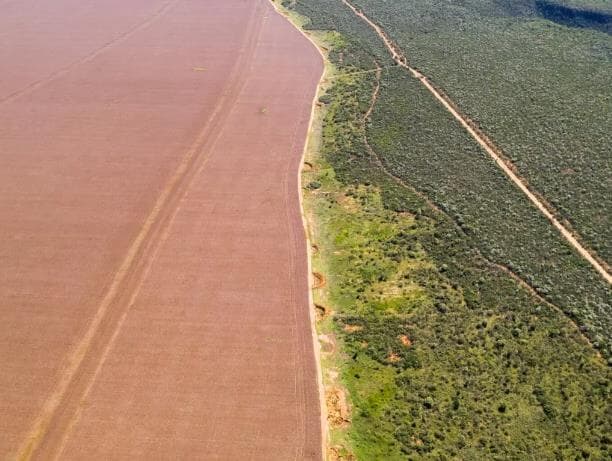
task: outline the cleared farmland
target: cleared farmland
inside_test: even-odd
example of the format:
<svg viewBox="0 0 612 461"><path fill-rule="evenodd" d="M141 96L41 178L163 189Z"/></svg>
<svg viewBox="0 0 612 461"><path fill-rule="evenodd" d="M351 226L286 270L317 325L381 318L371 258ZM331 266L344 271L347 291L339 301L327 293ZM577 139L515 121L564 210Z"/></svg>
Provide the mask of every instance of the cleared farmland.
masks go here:
<svg viewBox="0 0 612 461"><path fill-rule="evenodd" d="M0 192L0 311L3 319L0 343L0 459L318 459L322 450L319 394L309 312L307 258L296 178L322 63L316 49L265 0L86 1L26 2L0 2Z"/></svg>

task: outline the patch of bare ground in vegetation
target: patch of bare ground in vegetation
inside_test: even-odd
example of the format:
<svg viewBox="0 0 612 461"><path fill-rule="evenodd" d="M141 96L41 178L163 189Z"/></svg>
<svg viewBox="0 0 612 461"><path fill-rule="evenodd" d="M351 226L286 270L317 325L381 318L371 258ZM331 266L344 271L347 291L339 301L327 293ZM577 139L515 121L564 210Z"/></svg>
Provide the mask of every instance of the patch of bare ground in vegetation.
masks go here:
<svg viewBox="0 0 612 461"><path fill-rule="evenodd" d="M336 428L340 428L347 427L350 422L350 412L345 391L339 387L331 387L326 392L326 401L328 416L328 421L331 427Z"/></svg>
<svg viewBox="0 0 612 461"><path fill-rule="evenodd" d="M318 321L322 321L334 313L327 307L320 304L315 303L315 307L316 315Z"/></svg>
<svg viewBox="0 0 612 461"><path fill-rule="evenodd" d="M357 461L357 459L354 455L349 453L343 447L336 446L328 448L328 461Z"/></svg>
<svg viewBox="0 0 612 461"><path fill-rule="evenodd" d="M314 289L318 289L323 288L326 284L326 280L324 275L318 272L314 272L312 273L313 279L313 283L312 288Z"/></svg>

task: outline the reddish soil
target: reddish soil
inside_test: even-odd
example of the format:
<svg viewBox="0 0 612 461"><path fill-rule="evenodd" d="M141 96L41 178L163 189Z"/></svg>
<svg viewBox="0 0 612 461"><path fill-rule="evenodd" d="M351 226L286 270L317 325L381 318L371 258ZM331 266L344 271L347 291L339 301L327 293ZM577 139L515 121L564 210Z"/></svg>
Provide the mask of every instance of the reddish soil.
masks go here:
<svg viewBox="0 0 612 461"><path fill-rule="evenodd" d="M36 1L0 2L0 262L0 370L0 458L70 459L322 459L321 416L309 314L306 244L299 206L297 175L317 82L322 74L322 59L312 45L264 0L78 0Z"/></svg>
<svg viewBox="0 0 612 461"><path fill-rule="evenodd" d="M316 289L324 287L326 285L326 281L325 277L321 274L317 272L312 272L313 278L313 289Z"/></svg>

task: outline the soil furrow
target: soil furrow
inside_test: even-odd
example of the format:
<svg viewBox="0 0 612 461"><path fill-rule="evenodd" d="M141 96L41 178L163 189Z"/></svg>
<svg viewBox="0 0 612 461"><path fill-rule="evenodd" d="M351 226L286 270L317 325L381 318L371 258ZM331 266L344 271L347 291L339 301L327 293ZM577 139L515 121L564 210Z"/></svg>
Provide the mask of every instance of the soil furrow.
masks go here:
<svg viewBox="0 0 612 461"><path fill-rule="evenodd" d="M81 58L39 80L32 83L27 86L8 95L0 100L0 106L10 103L23 96L32 92L48 83L57 79L68 73L80 65L84 64L91 61L106 51L115 46L120 44L135 34L145 29L156 21L161 18L175 6L181 0L169 0L148 18L92 52Z"/></svg>

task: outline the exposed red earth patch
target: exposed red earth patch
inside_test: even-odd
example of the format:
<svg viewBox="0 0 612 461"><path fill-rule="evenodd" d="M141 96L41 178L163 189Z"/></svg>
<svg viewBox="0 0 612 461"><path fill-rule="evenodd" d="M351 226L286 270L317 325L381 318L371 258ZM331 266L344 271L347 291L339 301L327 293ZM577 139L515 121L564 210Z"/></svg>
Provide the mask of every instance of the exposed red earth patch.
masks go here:
<svg viewBox="0 0 612 461"><path fill-rule="evenodd" d="M297 176L317 82L322 74L322 61L314 47L264 0L38 1L0 2L0 235L0 310L2 317L0 347L0 457L47 459L322 459L320 405L309 315L306 245L299 206Z"/></svg>
<svg viewBox="0 0 612 461"><path fill-rule="evenodd" d="M313 278L313 288L316 289L324 287L326 285L326 281L325 277L321 274L317 272L312 272Z"/></svg>

